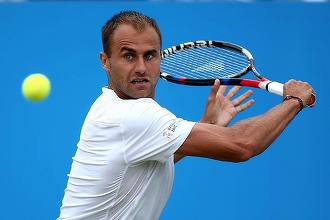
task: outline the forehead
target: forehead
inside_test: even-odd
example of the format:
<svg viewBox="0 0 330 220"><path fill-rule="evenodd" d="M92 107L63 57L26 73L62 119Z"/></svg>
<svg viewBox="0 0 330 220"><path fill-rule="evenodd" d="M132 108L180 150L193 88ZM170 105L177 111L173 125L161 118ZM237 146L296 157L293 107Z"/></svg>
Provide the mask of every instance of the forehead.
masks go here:
<svg viewBox="0 0 330 220"><path fill-rule="evenodd" d="M139 30L135 29L132 25L126 24L121 24L114 32L111 40L112 50L121 49L119 48L125 47L129 47L133 49L142 47L144 48L160 50L160 40L158 35L154 28L148 25L146 25L143 29Z"/></svg>

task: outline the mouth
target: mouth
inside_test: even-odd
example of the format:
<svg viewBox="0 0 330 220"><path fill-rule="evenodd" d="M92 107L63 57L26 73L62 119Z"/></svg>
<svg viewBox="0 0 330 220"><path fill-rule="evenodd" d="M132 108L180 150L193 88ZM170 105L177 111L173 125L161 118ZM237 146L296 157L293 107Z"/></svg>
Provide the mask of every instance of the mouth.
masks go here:
<svg viewBox="0 0 330 220"><path fill-rule="evenodd" d="M149 82L149 80L144 78L140 78L142 79L135 79L131 81L131 83L136 84L144 84Z"/></svg>

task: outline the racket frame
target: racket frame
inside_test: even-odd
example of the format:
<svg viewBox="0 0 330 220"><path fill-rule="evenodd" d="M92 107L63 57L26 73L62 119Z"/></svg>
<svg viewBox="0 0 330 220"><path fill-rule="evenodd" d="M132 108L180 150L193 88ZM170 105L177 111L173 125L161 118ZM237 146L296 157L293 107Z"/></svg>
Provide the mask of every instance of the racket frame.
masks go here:
<svg viewBox="0 0 330 220"><path fill-rule="evenodd" d="M218 78L222 85L235 85L244 86L263 89L269 92L283 97L283 92L284 86L282 83L271 81L259 74L255 67L255 62L253 57L251 53L246 49L238 45L231 43L223 41L199 40L200 41L195 41L183 43L166 49L161 52L161 58L162 60L169 56L182 51L191 49L195 48L210 47L217 47L229 50L243 54L247 58L249 65L239 73L232 74L233 77L222 78ZM160 77L170 82L180 84L195 86L212 86L216 80L215 78L203 79L190 79L182 77L180 78L175 77L168 73L161 71L160 73ZM257 79L257 80L248 79L244 79L240 78L249 72L251 70ZM316 101L316 97L314 93L312 93L310 103L306 106L313 107Z"/></svg>
<svg viewBox="0 0 330 220"><path fill-rule="evenodd" d="M166 49L161 52L161 56L162 60L171 55L187 50L195 48L210 47L216 47L221 48L242 54L245 56L249 63L249 65L244 69L241 72L233 74L234 77L219 78L221 85L237 85L250 87L259 88L263 89L275 94L283 96L283 84L271 81L264 77L259 74L254 65L254 59L251 53L246 49L240 46L228 42L220 41L202 40L197 41L188 42L177 45ZM170 82L180 84L195 86L208 86L213 85L216 79L215 78L205 79L191 79L183 77L179 78L173 76L169 73L163 72L161 70L160 76L164 79ZM248 71L252 71L255 76L258 80L246 79L239 78L250 72Z"/></svg>

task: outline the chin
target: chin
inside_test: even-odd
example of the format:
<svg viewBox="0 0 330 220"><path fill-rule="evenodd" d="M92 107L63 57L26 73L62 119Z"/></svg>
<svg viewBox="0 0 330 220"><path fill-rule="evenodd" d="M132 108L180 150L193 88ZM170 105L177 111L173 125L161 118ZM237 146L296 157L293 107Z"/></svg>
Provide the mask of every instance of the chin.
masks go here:
<svg viewBox="0 0 330 220"><path fill-rule="evenodd" d="M141 98L154 98L152 96L148 95L137 95L132 98L138 99Z"/></svg>
<svg viewBox="0 0 330 220"><path fill-rule="evenodd" d="M143 93L145 94L134 94L132 97L136 99L141 98L153 98L154 96L152 94L148 93L149 94Z"/></svg>
<svg viewBox="0 0 330 220"><path fill-rule="evenodd" d="M129 93L130 96L136 99L139 98L152 98L154 93L151 91L147 89L143 89L139 90L134 90Z"/></svg>

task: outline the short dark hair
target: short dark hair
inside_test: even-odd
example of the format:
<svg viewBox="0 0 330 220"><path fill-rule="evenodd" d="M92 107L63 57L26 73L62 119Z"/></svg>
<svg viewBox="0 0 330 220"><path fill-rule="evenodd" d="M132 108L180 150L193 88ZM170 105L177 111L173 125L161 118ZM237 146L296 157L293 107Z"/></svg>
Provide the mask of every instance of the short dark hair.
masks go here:
<svg viewBox="0 0 330 220"><path fill-rule="evenodd" d="M103 51L109 56L110 56L111 50L111 39L115 30L122 24L128 24L133 26L136 30L141 31L148 25L152 27L155 30L159 37L160 41L160 47L162 44L162 38L160 30L155 20L139 12L135 11L123 11L119 13L118 13L108 20L102 28L102 37Z"/></svg>

